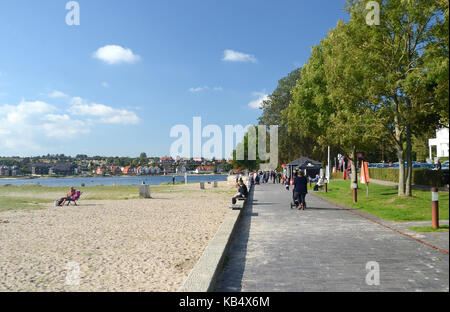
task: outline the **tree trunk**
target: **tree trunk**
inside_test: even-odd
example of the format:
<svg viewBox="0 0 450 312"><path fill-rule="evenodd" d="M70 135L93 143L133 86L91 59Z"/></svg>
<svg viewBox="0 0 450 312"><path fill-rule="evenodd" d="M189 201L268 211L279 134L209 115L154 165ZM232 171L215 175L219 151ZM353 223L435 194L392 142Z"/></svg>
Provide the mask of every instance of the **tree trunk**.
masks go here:
<svg viewBox="0 0 450 312"><path fill-rule="evenodd" d="M407 163L406 174L406 187L405 194L403 195L411 197L412 195L412 143L412 139L410 126L408 124L406 131L406 159Z"/></svg>
<svg viewBox="0 0 450 312"><path fill-rule="evenodd" d="M357 183L358 180L357 175L357 158L356 147L353 147L351 153L352 156L351 161L351 188L353 188L353 184Z"/></svg>
<svg viewBox="0 0 450 312"><path fill-rule="evenodd" d="M398 196L404 196L405 194L405 174L404 157L403 142L401 138L397 138L398 142L396 145L398 160L399 164L398 187Z"/></svg>
<svg viewBox="0 0 450 312"><path fill-rule="evenodd" d="M395 137L397 153L399 164L399 169L398 192L398 196L405 196L405 171L404 160L403 137L403 132L400 125L400 121L398 109L398 102L395 100L396 107L397 111L395 115L394 115ZM394 99L396 99L395 95Z"/></svg>

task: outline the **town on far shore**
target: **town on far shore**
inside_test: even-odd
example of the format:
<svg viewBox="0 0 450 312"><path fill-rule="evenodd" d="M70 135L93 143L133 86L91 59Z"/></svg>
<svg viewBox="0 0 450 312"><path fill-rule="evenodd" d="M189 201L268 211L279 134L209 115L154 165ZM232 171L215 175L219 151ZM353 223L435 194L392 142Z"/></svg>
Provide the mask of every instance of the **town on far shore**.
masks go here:
<svg viewBox="0 0 450 312"><path fill-rule="evenodd" d="M79 155L73 157L62 154L38 156L36 157L0 157L0 178L25 177L47 177L90 176L118 176L159 175L204 174L215 174L228 173L233 167L231 160L219 159L192 158L188 159L179 157L175 159L171 157L147 157L146 153L141 153L140 157L135 158L125 157L111 157Z"/></svg>

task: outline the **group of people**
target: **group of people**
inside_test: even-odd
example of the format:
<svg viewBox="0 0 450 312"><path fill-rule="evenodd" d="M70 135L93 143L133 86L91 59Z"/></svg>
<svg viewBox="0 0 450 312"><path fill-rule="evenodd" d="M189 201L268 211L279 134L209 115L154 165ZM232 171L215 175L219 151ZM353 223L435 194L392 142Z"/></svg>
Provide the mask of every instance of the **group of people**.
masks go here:
<svg viewBox="0 0 450 312"><path fill-rule="evenodd" d="M264 183L282 184L286 186L286 190L289 190L292 182L293 186L293 200L296 207L300 210L306 210L306 196L308 192L308 183L312 182L316 183L314 187L314 191L317 191L324 186L324 179L318 173L315 178L309 178L300 170L293 172L293 179L285 176L279 172L275 171L264 171L252 172L248 174L247 186L244 182L242 177L238 175L236 177L236 184L237 192L233 199L233 204L235 204L238 198L246 198L248 195L248 190L250 190L253 185L258 185Z"/></svg>
<svg viewBox="0 0 450 312"><path fill-rule="evenodd" d="M282 175L280 172L274 171L259 171L257 172L253 172L249 173L248 177L250 186L251 185L256 185L268 183L272 182L272 183L276 184L280 184L282 180Z"/></svg>

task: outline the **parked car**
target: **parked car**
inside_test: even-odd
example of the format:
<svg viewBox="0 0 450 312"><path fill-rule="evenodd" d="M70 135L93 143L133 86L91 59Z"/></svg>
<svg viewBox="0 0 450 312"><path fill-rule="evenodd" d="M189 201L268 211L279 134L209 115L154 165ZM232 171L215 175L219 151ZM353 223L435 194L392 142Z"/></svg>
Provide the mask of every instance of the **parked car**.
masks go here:
<svg viewBox="0 0 450 312"><path fill-rule="evenodd" d="M435 168L434 167L432 164L426 163L421 163L420 166L420 168L429 169L431 170Z"/></svg>

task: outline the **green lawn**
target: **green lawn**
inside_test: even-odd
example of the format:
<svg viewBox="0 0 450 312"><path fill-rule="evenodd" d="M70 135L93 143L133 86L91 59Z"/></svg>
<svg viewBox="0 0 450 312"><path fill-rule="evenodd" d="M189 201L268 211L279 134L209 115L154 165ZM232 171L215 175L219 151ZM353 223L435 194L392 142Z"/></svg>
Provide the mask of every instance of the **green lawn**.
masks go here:
<svg viewBox="0 0 450 312"><path fill-rule="evenodd" d="M437 230L430 226L416 227L409 227L409 231L410 230L417 232L449 232L449 226L447 225L441 225Z"/></svg>
<svg viewBox="0 0 450 312"><path fill-rule="evenodd" d="M8 210L36 210L44 208L43 204L48 203L48 200L38 198L20 197L9 197L0 195L0 212Z"/></svg>
<svg viewBox="0 0 450 312"><path fill-rule="evenodd" d="M320 192L316 192L316 194L376 216L385 220L398 221L431 221L431 192L427 191L413 190L413 197L409 198L404 197L400 198L397 195L397 187L384 186L372 183L369 186L369 197L366 193L366 185L359 184L358 197L358 203L353 203L353 196L350 187L350 181L331 181L328 187L328 193ZM449 219L449 192L439 192L439 218L444 221Z"/></svg>

